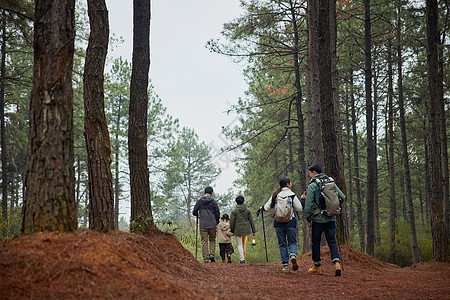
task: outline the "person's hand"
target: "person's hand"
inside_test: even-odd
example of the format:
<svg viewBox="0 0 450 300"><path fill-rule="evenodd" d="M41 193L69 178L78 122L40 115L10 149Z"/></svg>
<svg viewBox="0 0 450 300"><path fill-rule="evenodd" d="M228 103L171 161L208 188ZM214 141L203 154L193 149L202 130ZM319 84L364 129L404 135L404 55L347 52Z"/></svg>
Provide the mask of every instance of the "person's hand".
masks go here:
<svg viewBox="0 0 450 300"><path fill-rule="evenodd" d="M306 199L306 191L303 191L305 192L301 195L301 199Z"/></svg>
<svg viewBox="0 0 450 300"><path fill-rule="evenodd" d="M311 221L307 223L307 226L311 228L312 226L312 221Z"/></svg>
<svg viewBox="0 0 450 300"><path fill-rule="evenodd" d="M253 236L257 235L255 234L257 233L253 232Z"/></svg>

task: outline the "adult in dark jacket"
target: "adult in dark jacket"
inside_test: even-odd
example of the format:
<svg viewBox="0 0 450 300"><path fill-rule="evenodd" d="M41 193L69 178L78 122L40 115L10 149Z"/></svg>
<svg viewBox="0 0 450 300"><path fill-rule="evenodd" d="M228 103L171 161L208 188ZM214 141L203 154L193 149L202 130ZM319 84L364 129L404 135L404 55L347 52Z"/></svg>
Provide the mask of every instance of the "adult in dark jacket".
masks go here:
<svg viewBox="0 0 450 300"><path fill-rule="evenodd" d="M335 269L335 276L341 276L341 270L340 259L335 236L336 224L336 217L327 215L322 213L319 205L321 193L318 184L314 181L317 179L328 179L329 177L323 173L320 165L314 164L308 168L309 174L311 179L308 186L307 192L300 197L305 200L305 216L308 222L308 226L313 228L311 236L312 242L312 258L315 265L307 271L310 273L317 274L321 273L320 243L322 233L324 233L330 250L331 259ZM346 197L336 185L336 190L342 202Z"/></svg>
<svg viewBox="0 0 450 300"><path fill-rule="evenodd" d="M256 231L253 219L250 211L244 203L244 196L239 196L235 199L237 204L236 207L232 210L230 218L230 230L236 237L236 242L241 263L245 263L245 247L248 236L252 232L254 236Z"/></svg>
<svg viewBox="0 0 450 300"><path fill-rule="evenodd" d="M202 246L202 250L203 260L205 263L210 262L215 262L216 231L216 226L219 224L220 214L219 208L217 203L212 197L213 191L212 187L206 187L204 191L205 194L198 200L194 207L193 211L193 215L198 217L200 221L200 233ZM208 239L209 241L209 250L208 247Z"/></svg>

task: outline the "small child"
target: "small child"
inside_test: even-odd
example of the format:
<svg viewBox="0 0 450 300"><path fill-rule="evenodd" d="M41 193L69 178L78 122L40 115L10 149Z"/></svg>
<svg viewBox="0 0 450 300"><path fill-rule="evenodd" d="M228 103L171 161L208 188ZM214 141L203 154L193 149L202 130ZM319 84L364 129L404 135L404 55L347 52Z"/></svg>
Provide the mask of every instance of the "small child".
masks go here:
<svg viewBox="0 0 450 300"><path fill-rule="evenodd" d="M220 255L222 259L222 262L225 263L225 255L226 253L228 259L228 263L231 263L231 254L235 252L231 243L231 239L230 237L234 234L230 232L230 226L229 221L230 219L228 214L223 214L221 221L217 226L217 240L219 244L220 251Z"/></svg>

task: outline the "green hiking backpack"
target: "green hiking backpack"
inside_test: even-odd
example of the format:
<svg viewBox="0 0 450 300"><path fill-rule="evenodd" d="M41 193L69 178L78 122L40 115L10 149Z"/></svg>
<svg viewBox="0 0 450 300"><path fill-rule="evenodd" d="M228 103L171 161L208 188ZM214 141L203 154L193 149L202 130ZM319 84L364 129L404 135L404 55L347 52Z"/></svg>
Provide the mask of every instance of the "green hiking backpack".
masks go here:
<svg viewBox="0 0 450 300"><path fill-rule="evenodd" d="M319 209L316 209L313 213L313 215L322 214L328 216L336 216L340 214L341 209L340 204L341 202L337 192L335 183L333 179L330 177L326 179L322 179L316 178L314 181L318 186L321 194L319 198Z"/></svg>

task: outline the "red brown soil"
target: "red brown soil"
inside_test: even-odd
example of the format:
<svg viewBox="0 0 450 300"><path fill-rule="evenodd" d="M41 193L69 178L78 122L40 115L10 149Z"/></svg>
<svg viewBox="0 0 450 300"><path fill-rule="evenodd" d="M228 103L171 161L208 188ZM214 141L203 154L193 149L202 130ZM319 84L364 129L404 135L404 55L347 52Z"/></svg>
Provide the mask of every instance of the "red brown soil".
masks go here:
<svg viewBox="0 0 450 300"><path fill-rule="evenodd" d="M144 236L122 232L113 232L104 234L86 230L79 230L73 233L48 232L24 236L0 243L0 299L221 299L316 299L450 299L450 263L422 263L406 268L385 263L345 246L341 248L344 260L344 270L341 277L335 277L331 263L323 263L323 275L309 275L306 270L311 266L311 252L298 257L299 270L286 274L281 273L281 264L228 264L218 263L200 264L172 235L153 229ZM329 257L329 253L323 250L324 260Z"/></svg>

